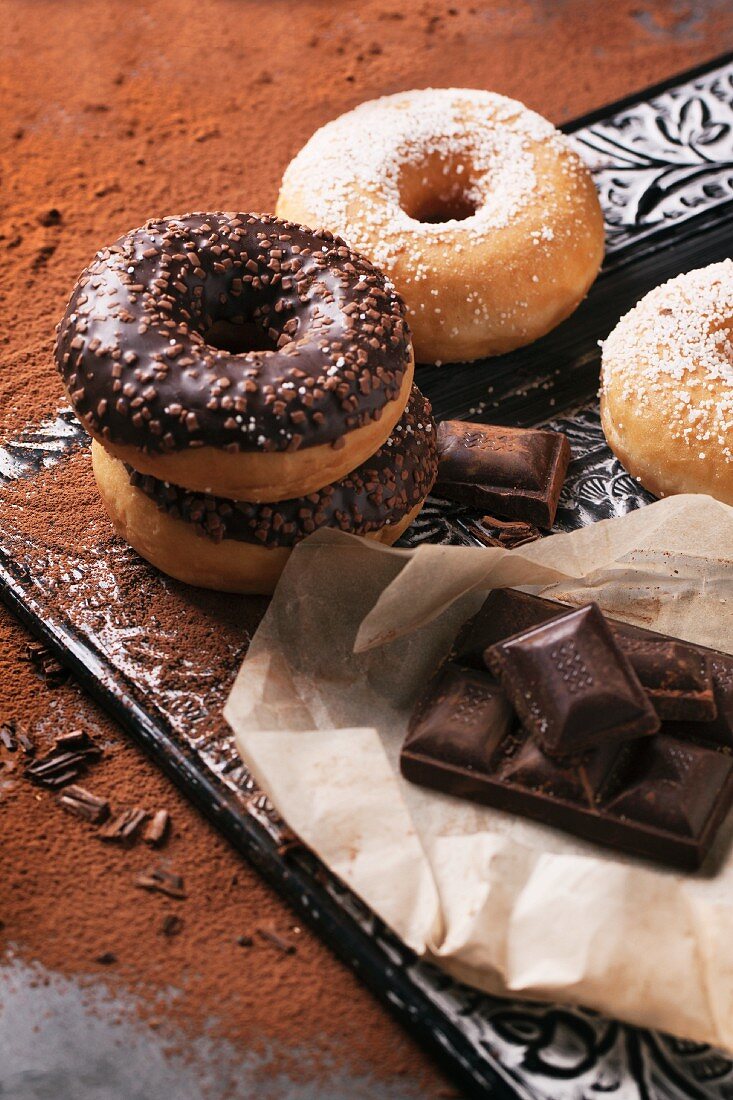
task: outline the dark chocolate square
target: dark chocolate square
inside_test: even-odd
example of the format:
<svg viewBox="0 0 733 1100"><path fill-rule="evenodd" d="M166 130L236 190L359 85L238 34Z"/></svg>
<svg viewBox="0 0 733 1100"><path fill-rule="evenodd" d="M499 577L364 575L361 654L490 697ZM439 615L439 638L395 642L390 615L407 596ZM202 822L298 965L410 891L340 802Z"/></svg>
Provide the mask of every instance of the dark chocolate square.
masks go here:
<svg viewBox="0 0 733 1100"><path fill-rule="evenodd" d="M495 760L495 773L503 782L592 808L613 784L616 771L622 766L627 754L624 746L616 742L599 746L575 759L557 760L547 755L532 736L521 728L504 741L503 754Z"/></svg>
<svg viewBox="0 0 733 1100"><path fill-rule="evenodd" d="M446 793L534 819L607 846L678 867L697 868L702 863L731 807L733 788L733 726L733 657L687 643L680 643L711 662L717 717L711 721L665 721L660 734L619 743L611 741L571 759L547 755L533 736L510 720L502 736L503 722L487 722L495 734L485 738L486 717L459 727L466 740L462 741L444 712L425 726L425 735L413 725L400 757L401 772L409 780ZM566 613L565 605L509 589L493 591L476 617L463 628L451 654L453 674L473 675L480 670L464 667L479 660L482 648L500 643L515 632L555 621ZM629 624L611 622L617 637L655 644L672 640ZM496 681L479 679L473 682L485 686L495 700ZM446 704L449 692L437 693ZM430 686L431 696L439 681Z"/></svg>
<svg viewBox="0 0 733 1100"><path fill-rule="evenodd" d="M629 637L623 630L611 628L651 700L660 718L670 721L712 721L717 714L711 659L709 655L683 642L671 638L645 639Z"/></svg>
<svg viewBox="0 0 733 1100"><path fill-rule="evenodd" d="M478 424L459 421L443 421L438 426L439 466L435 494L491 513L518 519L546 528L552 526L570 458L570 449L566 437L559 432Z"/></svg>
<svg viewBox="0 0 733 1100"><path fill-rule="evenodd" d="M695 840L701 836L729 780L733 766L733 758L700 745L686 742L664 734L646 740L640 747L621 790L605 804L604 809L610 814Z"/></svg>
<svg viewBox="0 0 733 1100"><path fill-rule="evenodd" d="M485 654L486 663L500 681L525 726L536 738L546 752L559 756L571 756L608 741L623 741L653 734L660 728L659 719L630 664L617 645L607 622L597 604L590 604L489 647Z"/></svg>
<svg viewBox="0 0 733 1100"><path fill-rule="evenodd" d="M670 723L669 731L677 736L703 741L709 744L733 749L733 657L721 654L712 654L711 663L716 711L716 717L711 721L687 721L679 731Z"/></svg>
<svg viewBox="0 0 733 1100"><path fill-rule="evenodd" d="M460 668L448 662L431 684L417 706L410 721L404 747L408 751L429 756L437 755L462 767L486 770L490 768L492 757L513 723L513 711L502 688L489 673Z"/></svg>
<svg viewBox="0 0 733 1100"><path fill-rule="evenodd" d="M478 612L463 626L454 644L451 655L453 660L468 667L485 670L484 651L490 646L508 637L555 618L571 610L566 605L525 594L513 589L496 589L491 592Z"/></svg>

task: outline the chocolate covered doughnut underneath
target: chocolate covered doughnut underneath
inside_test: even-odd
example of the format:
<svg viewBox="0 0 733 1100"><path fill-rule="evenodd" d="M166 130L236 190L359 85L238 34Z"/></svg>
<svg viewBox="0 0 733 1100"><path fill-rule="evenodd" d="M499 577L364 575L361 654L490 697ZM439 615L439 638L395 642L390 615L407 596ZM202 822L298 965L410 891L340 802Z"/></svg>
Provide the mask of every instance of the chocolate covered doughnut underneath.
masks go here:
<svg viewBox="0 0 733 1100"><path fill-rule="evenodd" d="M414 386L407 408L389 439L367 462L341 480L305 497L268 504L257 504L195 493L139 473L128 467L130 483L149 497L168 515L192 525L198 533L216 542L228 539L251 542L268 547L291 547L320 527L327 526L362 535L399 521L428 494L435 479L437 469L436 432L429 401Z"/></svg>
<svg viewBox="0 0 733 1100"><path fill-rule="evenodd" d="M174 577L191 584L232 592L266 594L272 591L295 544L320 527L329 526L391 544L402 534L419 512L436 476L437 466L436 433L428 401L414 388L410 403L387 443L357 470L332 486L303 498L273 504L257 505L196 494L133 472L94 441L92 448L94 473L104 503L117 532L151 563Z"/></svg>

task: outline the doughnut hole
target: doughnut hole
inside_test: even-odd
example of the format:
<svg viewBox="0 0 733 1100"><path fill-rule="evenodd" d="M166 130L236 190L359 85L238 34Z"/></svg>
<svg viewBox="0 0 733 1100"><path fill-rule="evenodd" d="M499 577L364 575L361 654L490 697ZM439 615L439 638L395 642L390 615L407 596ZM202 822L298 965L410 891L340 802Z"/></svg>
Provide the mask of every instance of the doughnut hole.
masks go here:
<svg viewBox="0 0 733 1100"><path fill-rule="evenodd" d="M399 181L400 207L412 220L422 223L438 224L454 221L464 221L476 213L479 205L470 162L467 158L456 156L448 157L440 153L434 153L419 162L405 164L402 168Z"/></svg>
<svg viewBox="0 0 733 1100"><path fill-rule="evenodd" d="M203 335L205 342L208 346L235 354L239 354L254 351L277 351L277 344L268 331L255 321L243 322L234 322L223 318L215 321Z"/></svg>

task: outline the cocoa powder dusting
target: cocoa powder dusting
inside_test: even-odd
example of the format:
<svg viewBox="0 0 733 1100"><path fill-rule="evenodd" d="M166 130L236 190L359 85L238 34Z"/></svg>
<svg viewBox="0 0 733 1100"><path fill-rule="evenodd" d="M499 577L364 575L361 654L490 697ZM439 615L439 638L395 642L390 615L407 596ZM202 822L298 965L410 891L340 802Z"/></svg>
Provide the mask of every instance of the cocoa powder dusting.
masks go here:
<svg viewBox="0 0 733 1100"><path fill-rule="evenodd" d="M121 19L119 5L90 0L81 20L77 6L37 0L4 6L0 77L5 107L0 122L4 199L1 221L0 436L11 439L24 426L56 413L63 396L52 358L53 332L77 275L97 249L150 217L207 209L273 210L284 166L318 126L365 99L411 87L473 85L517 97L558 123L713 56L732 41L733 10L713 1L689 5L622 1L603 8L578 0L448 5L431 0L407 5L380 0L368 5L213 1L207 5L168 0L133 5ZM74 684L25 656L28 637L6 611L0 612L0 721L7 732L0 740L0 943L54 971L88 980L97 975L137 994L143 1022L194 1036L215 1016L215 1032L243 1048L269 1040L314 1051L313 1074L337 1064L392 1079L404 1073L418 1096L454 1095L430 1059L382 1012L368 994L154 767ZM265 602L210 597L161 580L143 584L132 552L115 542L95 490L88 455L80 453L29 482L6 485L0 492L0 529L13 533L15 552L40 567L61 603L88 600L85 614L100 616L99 549L111 552L127 620L160 645L176 676L176 651L212 653L212 667L228 669L206 696L215 710L224 697ZM71 810L58 803L59 791L33 784L22 776L29 761L53 750L56 736L82 728L103 751L73 783L83 788ZM100 842L94 806L108 801L107 825L123 810L168 811L165 835L153 846L144 841L145 822L129 844ZM279 1069L303 1076L301 1063Z"/></svg>

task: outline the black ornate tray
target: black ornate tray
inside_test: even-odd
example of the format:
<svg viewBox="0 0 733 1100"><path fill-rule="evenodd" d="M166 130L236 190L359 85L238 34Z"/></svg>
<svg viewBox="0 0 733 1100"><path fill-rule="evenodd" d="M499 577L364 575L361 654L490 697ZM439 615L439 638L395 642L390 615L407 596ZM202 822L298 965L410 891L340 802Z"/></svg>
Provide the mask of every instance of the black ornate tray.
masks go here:
<svg viewBox="0 0 733 1100"><path fill-rule="evenodd" d="M732 1100L733 1059L709 1048L611 1022L587 1011L495 999L460 985L435 968L419 961L306 850L283 844L284 828L239 761L220 712L247 642L240 622L252 617L252 603L186 588L158 575L115 539L82 539L73 551L24 527L23 508L13 503L19 488L43 484L52 509L54 479L83 458L89 441L67 408L51 421L33 426L0 448L0 598L43 640L212 821L371 987L377 996L444 1061L468 1095L563 1100L609 1094L622 1100ZM598 378L598 341L643 293L668 277L733 254L733 57L725 57L567 126L595 174L606 216L608 252L603 271L585 303L568 322L531 348L480 364L419 368L419 383L432 400L437 415L521 424L551 422L568 432L574 456L558 514L557 529L568 530L645 505L650 499L615 461L604 443L594 397ZM466 509L432 499L402 543L410 547L429 540L476 545L475 517ZM196 621L212 645L180 654L175 634L147 627L161 607Z"/></svg>

